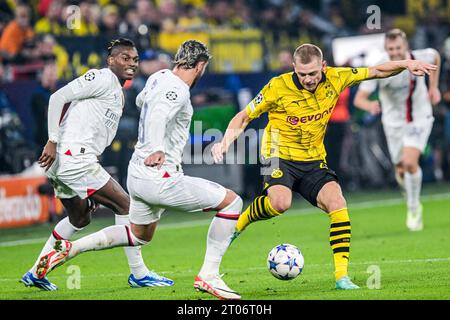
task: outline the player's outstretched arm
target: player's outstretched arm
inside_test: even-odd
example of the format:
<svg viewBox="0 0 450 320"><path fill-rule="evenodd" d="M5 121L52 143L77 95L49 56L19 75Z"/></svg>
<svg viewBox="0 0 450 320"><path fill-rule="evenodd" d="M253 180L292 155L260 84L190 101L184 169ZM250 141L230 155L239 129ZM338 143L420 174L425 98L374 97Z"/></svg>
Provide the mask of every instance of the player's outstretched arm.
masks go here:
<svg viewBox="0 0 450 320"><path fill-rule="evenodd" d="M227 152L230 146L239 136L245 129L249 123L250 123L251 119L248 115L245 109L235 115L229 124L225 133L224 137L221 142L217 143L212 147L211 151L213 158L216 163L223 161L223 154Z"/></svg>
<svg viewBox="0 0 450 320"><path fill-rule="evenodd" d="M380 79L390 77L398 74L404 70L407 69L413 74L417 76L423 76L426 74L430 75L433 72L437 71L438 67L435 65L427 63L417 60L400 60L398 61L390 61L373 67L369 67L368 78L365 80L374 79Z"/></svg>

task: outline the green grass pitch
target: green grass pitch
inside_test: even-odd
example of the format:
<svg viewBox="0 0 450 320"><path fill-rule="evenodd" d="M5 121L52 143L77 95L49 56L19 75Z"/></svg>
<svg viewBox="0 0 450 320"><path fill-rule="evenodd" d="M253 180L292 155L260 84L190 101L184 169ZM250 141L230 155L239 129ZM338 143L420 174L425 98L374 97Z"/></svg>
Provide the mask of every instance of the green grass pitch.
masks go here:
<svg viewBox="0 0 450 320"><path fill-rule="evenodd" d="M450 185L424 187L423 201L425 229L415 233L408 232L405 225L406 207L398 191L348 195L348 200L352 226L352 239L350 261L350 277L360 286L360 290L345 292L335 290L331 250L328 242L329 220L326 215L303 201L296 202L294 207L281 217L253 224L234 242L224 257L221 270L228 285L240 293L243 299L254 300L361 299L450 299ZM0 230L0 299L128 299L179 300L216 299L208 294L196 292L193 288L193 281L202 264L209 221L213 215L202 213L192 214L170 213L163 217L151 244L142 249L144 259L150 268L176 281L174 287L132 289L127 285L128 268L122 248L96 252L85 253L52 272L49 277L60 289L55 292L46 292L26 287L17 281L34 261L51 230L51 224L12 230ZM272 277L265 266L269 249L281 243L291 243L300 247L305 259L305 266L302 274L294 280L282 281ZM93 218L93 222L81 234L86 234L111 224L114 219L110 218ZM74 270L80 270L80 289L71 288L71 276L75 275ZM380 289L368 288L379 270Z"/></svg>

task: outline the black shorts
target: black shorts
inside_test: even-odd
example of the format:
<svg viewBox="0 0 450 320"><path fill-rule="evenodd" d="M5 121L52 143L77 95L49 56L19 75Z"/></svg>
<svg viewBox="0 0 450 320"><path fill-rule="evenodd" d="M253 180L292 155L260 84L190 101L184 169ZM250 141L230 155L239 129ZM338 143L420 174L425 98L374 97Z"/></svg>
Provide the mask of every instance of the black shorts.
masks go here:
<svg viewBox="0 0 450 320"><path fill-rule="evenodd" d="M272 186L277 185L282 185L287 187L293 191L298 193L313 205L317 207L317 195L325 184L332 181L339 182L336 173L327 166L326 162L322 161L314 161L306 162L290 161L278 158L271 158L263 165L263 169L268 169L267 175L264 175L264 185L263 194L267 194L267 189Z"/></svg>

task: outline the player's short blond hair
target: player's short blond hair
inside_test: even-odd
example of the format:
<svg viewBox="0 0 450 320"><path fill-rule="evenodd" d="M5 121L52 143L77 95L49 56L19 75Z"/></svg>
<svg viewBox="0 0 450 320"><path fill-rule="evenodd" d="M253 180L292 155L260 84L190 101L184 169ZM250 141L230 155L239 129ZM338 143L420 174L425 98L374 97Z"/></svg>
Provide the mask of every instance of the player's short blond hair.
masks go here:
<svg viewBox="0 0 450 320"><path fill-rule="evenodd" d="M321 63L323 59L323 54L321 49L319 47L312 44L301 44L295 51L293 56L294 60L294 62L298 60L300 63L305 64L312 62L313 58L318 58Z"/></svg>
<svg viewBox="0 0 450 320"><path fill-rule="evenodd" d="M406 33L402 30L398 28L394 28L386 32L385 37L386 40L394 40L400 37L402 39L406 42L407 42L407 38Z"/></svg>

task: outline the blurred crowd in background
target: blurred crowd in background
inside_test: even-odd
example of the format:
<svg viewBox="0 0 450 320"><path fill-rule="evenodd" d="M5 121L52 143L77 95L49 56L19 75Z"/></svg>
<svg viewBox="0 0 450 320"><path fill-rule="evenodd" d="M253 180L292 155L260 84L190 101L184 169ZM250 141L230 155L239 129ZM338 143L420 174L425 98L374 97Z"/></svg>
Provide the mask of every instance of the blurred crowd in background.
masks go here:
<svg viewBox="0 0 450 320"><path fill-rule="evenodd" d="M0 55L4 64L13 63L22 64L55 58L60 60L60 67L64 66L64 48L58 44L58 37L76 37L99 36L110 38L121 36L132 39L137 45L139 50L161 46L157 38L161 33L174 34L186 32L207 32L225 30L242 30L256 29L262 32L264 45L269 52L283 48L293 49L300 43L310 42L321 45L329 62L332 58L330 51L332 38L361 34L379 33L394 27L400 27L410 35L411 46L415 48L430 47L442 49L449 33L449 9L442 15L442 8L429 9L413 3L428 2L407 0L398 2L365 0L358 1L344 0L301 1L287 0L93 0L31 0L27 1L7 0L0 3ZM377 3L382 9L380 28L370 29L367 24L367 7ZM399 13L414 10L414 14L404 16ZM63 71L59 70L58 76L62 77ZM268 61L269 68L274 66Z"/></svg>
<svg viewBox="0 0 450 320"><path fill-rule="evenodd" d="M36 159L47 139L47 105L50 95L62 85L91 68L104 67L107 41L119 37L127 37L135 42L140 53L139 76L125 88L127 99L124 116L118 134L120 148L125 144L120 139L123 135L131 137L125 143L132 148L139 112L134 105L134 98L143 87L148 76L162 68L170 68L173 51L179 44L180 34L205 40L211 46L215 45L214 60L207 76L226 73L228 84L233 74L243 74L240 79L244 82L246 73L261 74L262 84L275 75L292 70L292 52L299 44L307 42L321 46L329 64L333 65L332 40L339 37L383 32L396 26L407 32L412 49L432 47L440 51L442 58L441 81L442 102L435 108L435 127L423 161L431 161L430 181L450 180L450 2L447 7L444 1L425 1L323 0L319 1L279 0L91 0L78 1L64 0L33 0L27 1L7 0L0 3L0 173L17 173ZM340 137L338 143L328 140L331 165L345 177L353 174L348 158L355 149L351 147L361 139L360 128L379 125L379 120L354 109L352 103L353 90L343 94L329 128L334 138ZM381 23L379 29L370 29L367 24L367 8L374 3L381 8ZM207 103L213 94L206 94L199 91L193 95L194 107ZM239 92L235 80L229 90L234 97L236 112L241 108ZM237 68L221 54L226 51L238 57ZM83 46L96 48L87 53L79 52ZM238 65L243 60L251 61L246 65ZM227 46L227 41L234 41L234 46ZM127 153L120 161L127 163ZM240 54L239 46L242 42L244 50ZM387 180L381 176L380 185ZM249 35L242 40L242 35ZM22 82L27 84L20 88Z"/></svg>

